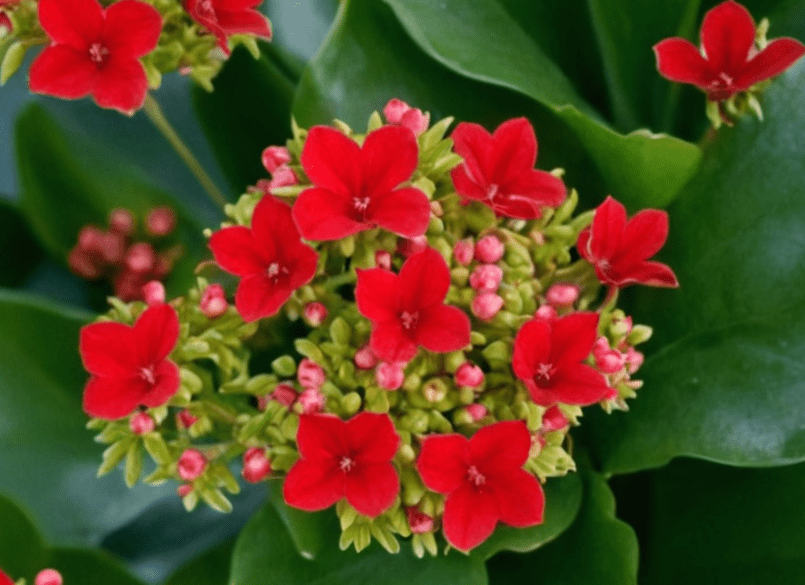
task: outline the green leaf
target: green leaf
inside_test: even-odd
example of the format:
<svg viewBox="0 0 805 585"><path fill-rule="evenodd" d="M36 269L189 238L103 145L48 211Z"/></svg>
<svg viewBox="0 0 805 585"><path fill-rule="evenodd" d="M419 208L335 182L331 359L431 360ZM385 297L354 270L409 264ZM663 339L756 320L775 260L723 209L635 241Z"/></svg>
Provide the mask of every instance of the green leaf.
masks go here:
<svg viewBox="0 0 805 585"><path fill-rule="evenodd" d="M112 583L116 585L143 585L142 581L128 573L122 564L101 551L70 548L56 548L51 550L46 563L47 567L55 569L60 572L64 579L64 583L79 583L83 585L108 585Z"/></svg>
<svg viewBox="0 0 805 585"><path fill-rule="evenodd" d="M165 491L148 486L127 490L119 473L96 479L96 471L101 459L102 447L93 442L91 433L85 429L87 418L81 407L81 395L87 376L81 365L77 349L79 328L88 321L88 315L59 308L21 295L0 290L0 398L0 492L10 494L28 507L43 526L49 538L68 543L97 543L102 535L127 522L143 508L164 495Z"/></svg>
<svg viewBox="0 0 805 585"><path fill-rule="evenodd" d="M338 6L338 0L309 0L303 3L296 0L274 0L264 5L265 12L271 20L274 34L271 44L287 49L306 61L312 58L327 33Z"/></svg>
<svg viewBox="0 0 805 585"><path fill-rule="evenodd" d="M773 83L764 99L765 123L745 117L733 129L724 128L706 149L702 168L670 209L670 236L664 259L675 269L682 287L677 291L642 289L634 291L637 303L636 322L649 322L655 329L648 360L637 376L646 379L646 386L631 404L632 412L595 417L591 443L606 471L616 473L661 466L674 456L687 455L743 466L781 465L805 459L805 402L802 391L802 352L805 347L805 307L801 301L805 284L805 183L801 180L805 173L805 139L799 129L805 122L805 104L797 98L805 88L805 63L801 63Z"/></svg>
<svg viewBox="0 0 805 585"><path fill-rule="evenodd" d="M701 462L681 460L652 475L652 512L649 519L650 537L645 544L646 551L640 582L645 585L666 585L684 583L691 585L754 585L759 583L802 584L805 573L805 532L802 528L802 520L805 516L805 468L804 464L772 469L737 469Z"/></svg>
<svg viewBox="0 0 805 585"><path fill-rule="evenodd" d="M21 285L33 270L35 265L42 256L42 250L30 230L24 218L13 203L0 197L0 250L14 250L14 253L7 253L0 255L0 286L7 287L15 287Z"/></svg>
<svg viewBox="0 0 805 585"><path fill-rule="evenodd" d="M227 585L230 567L230 560L235 543L232 539L206 552L183 567L171 576L163 585Z"/></svg>

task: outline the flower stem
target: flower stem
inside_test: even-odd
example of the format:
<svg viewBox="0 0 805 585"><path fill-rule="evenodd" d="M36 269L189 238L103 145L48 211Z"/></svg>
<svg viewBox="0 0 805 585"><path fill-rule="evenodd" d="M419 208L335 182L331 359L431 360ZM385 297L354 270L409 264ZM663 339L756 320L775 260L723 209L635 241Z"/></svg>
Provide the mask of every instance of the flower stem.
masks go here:
<svg viewBox="0 0 805 585"><path fill-rule="evenodd" d="M196 178L209 197L219 208L223 209L227 202L225 197L206 173L199 162L166 118L162 109L159 104L149 93L145 100L143 109L150 120L184 162Z"/></svg>

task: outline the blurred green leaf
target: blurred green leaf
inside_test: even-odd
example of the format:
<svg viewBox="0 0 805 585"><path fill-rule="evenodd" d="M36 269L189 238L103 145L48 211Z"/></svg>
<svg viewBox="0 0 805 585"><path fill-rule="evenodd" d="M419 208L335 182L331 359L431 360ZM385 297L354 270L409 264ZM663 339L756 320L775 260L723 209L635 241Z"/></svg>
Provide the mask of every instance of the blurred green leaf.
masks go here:
<svg viewBox="0 0 805 585"><path fill-rule="evenodd" d="M183 567L171 576L163 585L227 585L229 576L231 555L235 544L233 540L224 543L208 551Z"/></svg>
<svg viewBox="0 0 805 585"><path fill-rule="evenodd" d="M34 269L37 262L42 256L42 250L30 230L25 220L13 202L7 200L0 196L0 250L13 251L15 253L5 253L0 256L0 286L7 287L15 287L21 285Z"/></svg>

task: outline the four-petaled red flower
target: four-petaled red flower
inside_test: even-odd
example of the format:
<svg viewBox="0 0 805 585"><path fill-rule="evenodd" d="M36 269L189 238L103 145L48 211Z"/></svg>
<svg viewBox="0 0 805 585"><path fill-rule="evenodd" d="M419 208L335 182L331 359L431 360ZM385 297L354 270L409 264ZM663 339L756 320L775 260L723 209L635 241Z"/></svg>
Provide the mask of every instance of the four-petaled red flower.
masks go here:
<svg viewBox="0 0 805 585"><path fill-rule="evenodd" d="M179 370L176 364L167 358L177 343L179 335L179 323L177 313L169 304L159 304L147 308L132 326L114 322L104 322L87 325L81 329L79 348L84 366L92 375L85 388L83 404L85 411L91 416L112 420L127 416L139 405L154 408L167 402L177 391L180 383Z"/></svg>
<svg viewBox="0 0 805 585"><path fill-rule="evenodd" d="M236 291L235 305L242 318L248 322L276 314L294 291L310 281L315 275L318 257L314 249L302 242L292 219L290 206L271 195L265 195L257 205L253 213L251 229L241 226L223 228L212 235L208 243L217 263L225 270L242 278Z"/></svg>
<svg viewBox="0 0 805 585"><path fill-rule="evenodd" d="M443 304L450 284L449 268L443 258L435 249L427 248L407 258L398 276L391 271L379 268L357 271L356 301L359 312L373 323L370 344L372 350L380 359L391 362L408 361L414 357L420 345L433 352L447 352L459 350L470 343L470 322L468 316L458 308Z"/></svg>
<svg viewBox="0 0 805 585"><path fill-rule="evenodd" d="M235 34L248 34L270 40L272 36L270 22L256 8L263 0L185 0L185 8L194 20L218 38L218 46L229 55L228 36Z"/></svg>
<svg viewBox="0 0 805 585"><path fill-rule="evenodd" d="M76 99L91 95L99 106L118 110L129 115L142 106L146 96L148 85L145 71L138 59L156 47L162 28L162 18L155 8L139 0L119 0L105 9L95 0L39 0L39 18L41 25L52 41L30 66L30 91L68 99Z"/></svg>
<svg viewBox="0 0 805 585"><path fill-rule="evenodd" d="M451 176L457 192L467 202L474 200L482 202L494 210L497 215L523 219L532 219L541 217L541 208L545 206L556 207L564 201L567 191L562 180L547 172L534 169L537 156L537 141L533 127L526 118L516 118L502 123L491 136L481 125L470 123L460 123L452 134L455 152L464 158L464 163L451 171Z"/></svg>
<svg viewBox="0 0 805 585"><path fill-rule="evenodd" d="M531 444L531 437L523 421L504 421L482 428L470 439L458 434L434 435L423 438L421 451L416 466L424 483L429 489L447 495L442 520L445 536L449 543L458 549L466 551L480 544L492 534L498 521L516 527L532 526L543 522L544 496L539 480L521 468L527 460Z"/></svg>
<svg viewBox="0 0 805 585"><path fill-rule="evenodd" d="M659 72L669 80L695 85L706 92L709 100L719 102L748 89L753 85L783 72L805 53L805 45L792 38L782 38L771 41L764 49L758 50L755 43L756 33L754 20L748 10L732 0L727 0L705 13L700 34L702 53L688 40L676 37L663 40L654 46Z"/></svg>
<svg viewBox="0 0 805 585"><path fill-rule="evenodd" d="M418 145L410 129L400 126L384 126L368 134L362 147L339 131L328 127L318 126L310 129L300 158L305 172L315 186L302 192L294 205L293 216L303 237L310 240L335 240L377 226L408 238L422 236L428 227L430 216L430 202L421 190L411 187L397 188L410 179L418 163Z"/></svg>
<svg viewBox="0 0 805 585"><path fill-rule="evenodd" d="M308 511L322 510L345 498L358 512L367 516L375 517L391 507L400 490L399 476L391 461L399 446L399 437L389 416L385 414L362 412L346 422L332 415L317 414L301 415L296 441L301 458L290 469L284 483L284 498L288 505Z"/></svg>
<svg viewBox="0 0 805 585"><path fill-rule="evenodd" d="M542 406L550 406L559 403L586 406L612 396L613 392L602 375L590 366L581 362L590 355L597 336L598 314L590 312L577 312L555 320L534 319L525 323L515 337L512 367L516 376L524 382L534 402Z"/></svg>
<svg viewBox="0 0 805 585"><path fill-rule="evenodd" d="M577 243L579 254L594 265L596 274L602 283L620 287L638 283L650 286L667 287L679 287L678 281L671 268L664 264L647 260L662 248L668 236L668 217L666 212L660 210L648 209L640 211L627 221L627 217L625 207L609 195L597 209L592 224L580 233Z"/></svg>

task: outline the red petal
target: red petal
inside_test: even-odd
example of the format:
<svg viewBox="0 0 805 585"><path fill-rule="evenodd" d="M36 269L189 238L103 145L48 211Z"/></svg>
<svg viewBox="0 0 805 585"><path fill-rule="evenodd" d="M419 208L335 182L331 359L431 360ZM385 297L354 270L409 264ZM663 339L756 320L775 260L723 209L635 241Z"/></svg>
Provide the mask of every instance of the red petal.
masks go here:
<svg viewBox="0 0 805 585"><path fill-rule="evenodd" d="M101 107L114 109L126 114L130 114L141 107L146 97L148 86L145 70L139 61L119 59L112 53L103 68L99 70L95 86L92 92L95 102Z"/></svg>
<svg viewBox="0 0 805 585"><path fill-rule="evenodd" d="M556 373L551 388L546 391L553 397L551 404L558 402L575 405L584 406L596 403L603 399L610 393L611 389L602 375L591 367L584 364L567 365ZM547 406L547 404L534 401L538 404Z"/></svg>
<svg viewBox="0 0 805 585"><path fill-rule="evenodd" d="M361 158L363 170L363 184L364 194L371 197L385 194L411 178L418 162L418 146L415 138L410 129L400 126L384 126L368 134L364 142L361 153Z"/></svg>
<svg viewBox="0 0 805 585"><path fill-rule="evenodd" d="M368 228L367 224L356 220L353 215L351 201L348 195L342 194L324 188L310 188L302 192L295 202L292 213L294 221L303 238L310 240L336 240L359 232Z"/></svg>
<svg viewBox="0 0 805 585"><path fill-rule="evenodd" d="M462 198L481 201L487 200L488 196L487 186L477 183L468 172L468 167L465 163L451 170L451 178L454 184L456 191Z"/></svg>
<svg viewBox="0 0 805 585"><path fill-rule="evenodd" d="M288 263L289 270L292 270L287 284L294 290L306 284L312 280L316 273L318 262L318 255L313 248L305 244L295 241L290 250L283 250L283 253Z"/></svg>
<svg viewBox="0 0 805 585"><path fill-rule="evenodd" d="M14 583L9 576L0 569L0 585L15 585Z"/></svg>
<svg viewBox="0 0 805 585"><path fill-rule="evenodd" d="M733 76L741 71L754 44L755 38L755 23L747 9L732 0L728 0L716 6L705 14L701 29L701 42L705 52L707 60L714 72L723 72Z"/></svg>
<svg viewBox="0 0 805 585"><path fill-rule="evenodd" d="M459 550L467 551L480 544L492 534L499 518L499 514L495 497L491 490L483 491L477 491L474 486L465 483L447 496L443 518L443 527L445 536L449 543Z"/></svg>
<svg viewBox="0 0 805 585"><path fill-rule="evenodd" d="M235 299L236 308L241 316L247 323L276 314L292 294L293 290L287 286L274 284L265 274L254 274L243 277L237 288Z"/></svg>
<svg viewBox="0 0 805 585"><path fill-rule="evenodd" d="M119 58L128 59L135 59L148 53L156 47L162 30L162 17L155 8L139 0L120 0L107 8L103 37L105 46Z"/></svg>
<svg viewBox="0 0 805 585"><path fill-rule="evenodd" d="M398 276L387 270L379 268L373 269L357 270L357 282L355 290L356 303L359 311L366 318L373 321L388 321L397 319L398 307L398 295L399 289Z"/></svg>
<svg viewBox="0 0 805 585"><path fill-rule="evenodd" d="M121 418L131 413L139 405L141 398L149 391L149 386L140 377L121 379L93 377L88 382L85 388L83 400L84 411L91 416L111 420Z"/></svg>
<svg viewBox="0 0 805 585"><path fill-rule="evenodd" d="M387 414L383 414L367 412L361 412L346 422L345 435L349 450L355 454L356 459L359 463L368 462L388 462L393 458L398 448L400 439L391 420Z"/></svg>
<svg viewBox="0 0 805 585"><path fill-rule="evenodd" d="M527 219L533 219L541 217L541 207L558 207L566 199L567 190L562 180L544 171L532 169L522 173L501 186L499 193L493 198L495 211L501 215L514 218Z"/></svg>
<svg viewBox="0 0 805 585"><path fill-rule="evenodd" d="M394 502L400 490L400 481L396 470L390 462L371 463L358 463L354 469L346 473L346 485L345 489L347 501L360 513L370 517L374 517L390 508Z"/></svg>
<svg viewBox="0 0 805 585"><path fill-rule="evenodd" d="M516 376L520 379L527 382L532 380L536 372L535 365L542 363L547 363L550 358L551 342L551 326L547 321L540 319L534 319L524 324L518 332L515 338L513 353L512 368Z"/></svg>
<svg viewBox="0 0 805 585"><path fill-rule="evenodd" d="M95 0L73 0L69 2L62 0L39 0L39 21L41 26L54 42L68 45L80 49L88 49L89 45L101 39L104 21L102 6Z"/></svg>
<svg viewBox="0 0 805 585"><path fill-rule="evenodd" d="M519 420L513 420L496 423L482 428L476 432L470 440L468 462L476 467L486 476L490 478L503 471L509 471L521 468L527 459L531 445L531 436L524 422Z"/></svg>
<svg viewBox="0 0 805 585"><path fill-rule="evenodd" d="M613 258L621 248L621 241L626 228L627 218L625 207L609 195L605 200L596 210L591 227L591 235L588 247L593 257L597 260Z"/></svg>
<svg viewBox="0 0 805 585"><path fill-rule="evenodd" d="M251 34L269 40L271 39L272 35L270 24L267 18L255 10L236 10L236 6L230 6L230 10L222 9L216 9L219 24L224 31L229 35L234 34Z"/></svg>
<svg viewBox="0 0 805 585"><path fill-rule="evenodd" d="M251 230L243 226L234 226L221 229L211 235L208 245L212 252L216 261L222 269L238 276L245 276L258 273L263 273L267 267L265 260L257 252Z"/></svg>
<svg viewBox="0 0 805 585"><path fill-rule="evenodd" d="M438 305L420 311L419 321L415 330L415 339L418 344L433 352L442 353L456 351L470 345L471 324L468 316L461 310L453 306L443 305Z"/></svg>
<svg viewBox="0 0 805 585"><path fill-rule="evenodd" d="M555 320L551 325L551 350L549 362L560 368L565 364L576 364L586 359L591 352L597 336L597 328L600 314L593 312L577 312Z"/></svg>
<svg viewBox="0 0 805 585"><path fill-rule="evenodd" d="M406 260L399 273L399 285L400 310L406 310L413 312L435 305L441 304L447 294L450 283L450 273L446 262L439 252L429 247L422 251L414 254Z"/></svg>
<svg viewBox="0 0 805 585"><path fill-rule="evenodd" d="M477 185L482 193L482 198L486 198L486 192L490 183L490 174L488 170L488 161L491 156L492 144L492 137L481 125L463 122L458 124L451 137L454 142L454 151L464 158L463 169L470 184ZM458 193L476 199L475 195L461 191ZM459 191L459 184L455 186ZM460 183L464 183L463 179Z"/></svg>
<svg viewBox="0 0 805 585"><path fill-rule="evenodd" d="M805 53L805 46L797 40L789 38L780 38L772 41L759 53L747 63L734 81L735 86L741 89L747 89L754 84L778 75L787 69Z"/></svg>
<svg viewBox="0 0 805 585"><path fill-rule="evenodd" d="M487 167L489 182L500 185L508 182L513 177L533 168L537 157L537 142L533 127L526 118L522 117L506 121L497 128L492 136L492 145L489 151Z"/></svg>
<svg viewBox="0 0 805 585"><path fill-rule="evenodd" d="M146 394L141 397L140 403L150 408L158 407L166 402L178 391L180 384L180 375L178 366L173 362L169 360L163 360L156 368L155 374L156 382Z"/></svg>
<svg viewBox="0 0 805 585"><path fill-rule="evenodd" d="M486 484L495 492L501 522L516 527L527 527L542 523L545 503L544 493L538 480L530 474L521 469L502 472Z"/></svg>
<svg viewBox="0 0 805 585"><path fill-rule="evenodd" d="M132 339L133 335L132 328L122 324L113 322L103 322L83 326L80 332L79 349L84 367L92 374L106 377L123 378L134 374L136 367L136 361Z"/></svg>
<svg viewBox="0 0 805 585"><path fill-rule="evenodd" d="M621 243L621 251L611 260L613 264L628 264L647 259L656 254L662 247L667 239L669 226L667 213L661 210L647 209L636 213L627 223Z"/></svg>
<svg viewBox="0 0 805 585"><path fill-rule="evenodd" d="M418 347L416 343L409 337L398 320L381 322L374 324L370 339L370 346L375 355L382 360L392 362L405 362L409 361L416 355Z"/></svg>
<svg viewBox="0 0 805 585"><path fill-rule="evenodd" d="M646 261L634 264L627 273L618 273L618 281L617 286L623 286L635 283L651 286L677 288L679 284L675 275L671 268L664 264L657 262Z"/></svg>
<svg viewBox="0 0 805 585"><path fill-rule="evenodd" d="M195 21L210 32L217 37L217 45L223 50L225 54L229 55L230 53L227 42L227 36L223 29L218 24L215 20L205 17L198 9L199 0L185 0L185 7L187 11Z"/></svg>
<svg viewBox="0 0 805 585"><path fill-rule="evenodd" d="M339 194L344 197L353 197L359 194L361 186L361 149L355 142L337 130L324 126L316 126L309 131L301 156L301 162L307 176L316 186ZM305 233L300 226L300 232Z"/></svg>
<svg viewBox="0 0 805 585"><path fill-rule="evenodd" d="M366 214L366 222L375 224L401 236L412 238L423 235L427 230L429 224L431 210L429 200L423 192L416 188L404 188L390 192L385 195L376 197L371 202Z"/></svg>
<svg viewBox="0 0 805 585"><path fill-rule="evenodd" d="M251 230L255 248L263 259L265 265L282 257L281 250L300 240L300 234L292 218L291 206L271 195L265 195L255 207L252 218Z"/></svg>
<svg viewBox="0 0 805 585"><path fill-rule="evenodd" d="M446 434L444 435L430 435L422 439L422 447L416 465L419 473L425 485L430 489L439 493L447 494L455 490L465 481L468 468L467 457L469 450L469 441L460 434Z"/></svg>
<svg viewBox="0 0 805 585"><path fill-rule="evenodd" d="M346 423L334 415L322 414L300 415L300 421L296 439L298 450L303 458L313 460L333 460L337 462L350 451L346 436Z"/></svg>
<svg viewBox="0 0 805 585"><path fill-rule="evenodd" d="M179 325L178 316L174 308L166 304L149 306L139 317L134 325L132 338L137 356L137 364L141 366L150 366L165 359L174 348L178 340L179 332Z"/></svg>
<svg viewBox="0 0 805 585"><path fill-rule="evenodd" d="M707 87L713 77L710 67L696 47L687 40L680 38L669 38L658 43L653 47L656 57L658 70L662 76L673 81L693 84L703 89Z"/></svg>
<svg viewBox="0 0 805 585"><path fill-rule="evenodd" d="M39 56L32 62L29 73L29 82L30 90L34 93L46 94L66 99L76 99L88 96L93 89L98 70L94 63L89 58L88 53L73 48L65 45L55 45L45 48Z"/></svg>
<svg viewBox="0 0 805 585"><path fill-rule="evenodd" d="M334 463L326 464L320 461L301 459L294 464L288 472L283 485L283 494L286 503L293 507L308 511L314 511L326 509L343 498L345 494L346 476Z"/></svg>

